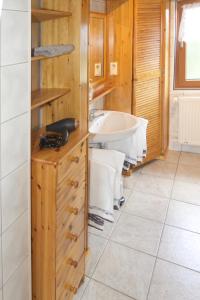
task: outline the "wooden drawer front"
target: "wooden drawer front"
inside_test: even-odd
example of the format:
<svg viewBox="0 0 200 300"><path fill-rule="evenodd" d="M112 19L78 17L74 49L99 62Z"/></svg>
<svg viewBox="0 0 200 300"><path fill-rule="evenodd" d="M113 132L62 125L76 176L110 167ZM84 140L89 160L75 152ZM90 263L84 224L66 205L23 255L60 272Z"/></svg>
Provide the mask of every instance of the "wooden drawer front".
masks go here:
<svg viewBox="0 0 200 300"><path fill-rule="evenodd" d="M85 211L84 207L83 207L78 215L72 220L68 220L66 216L61 214L60 217L63 220L60 220L60 225L57 226L56 242L57 248L56 246L57 251L57 255L64 256L66 255L66 251L69 251L71 247L75 246L74 245L77 241L81 233L84 229L85 225Z"/></svg>
<svg viewBox="0 0 200 300"><path fill-rule="evenodd" d="M77 270L78 263L84 253L85 249L85 234L84 229L78 238L78 239L74 244L73 242L73 246L68 248L67 251L66 251L62 253L58 252L56 255L56 268L57 278L57 282L59 285L62 279L62 275L64 271L69 272L70 267L71 268L75 270L76 268Z"/></svg>
<svg viewBox="0 0 200 300"><path fill-rule="evenodd" d="M86 141L80 144L82 145L77 146L71 154L67 155L66 156L65 158L61 160L58 166L58 182L61 182L68 172L74 168L76 169L80 169L80 166L83 161L85 161L86 153Z"/></svg>
<svg viewBox="0 0 200 300"><path fill-rule="evenodd" d="M60 230L67 230L64 228L67 228L69 224L73 223L76 218L80 215L82 209L85 205L85 184L83 184L78 190L67 197L65 201L60 202L57 211L57 228Z"/></svg>
<svg viewBox="0 0 200 300"><path fill-rule="evenodd" d="M81 258L79 262L78 266L75 270L71 268L68 273L63 273L62 277L66 279L59 284L61 285L57 286L56 293L56 300L72 300L77 292L79 286L81 281L84 276L85 268L85 253Z"/></svg>
<svg viewBox="0 0 200 300"><path fill-rule="evenodd" d="M76 205L77 199L82 196L83 190L83 186L85 190L86 180L86 163L87 162L83 161L79 168L70 172L66 178L58 185L57 192L57 211L59 211L65 205L68 203L70 205Z"/></svg>

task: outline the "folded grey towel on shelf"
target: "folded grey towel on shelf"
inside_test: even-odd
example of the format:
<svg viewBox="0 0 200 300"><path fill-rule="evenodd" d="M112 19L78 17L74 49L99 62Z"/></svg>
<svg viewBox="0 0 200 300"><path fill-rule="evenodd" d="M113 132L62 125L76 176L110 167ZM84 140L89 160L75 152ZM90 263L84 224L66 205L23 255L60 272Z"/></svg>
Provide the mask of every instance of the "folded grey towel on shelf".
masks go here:
<svg viewBox="0 0 200 300"><path fill-rule="evenodd" d="M53 45L37 47L32 50L32 56L39 56L52 57L61 55L65 54L69 54L73 51L75 50L75 46L72 44L68 44L64 45Z"/></svg>

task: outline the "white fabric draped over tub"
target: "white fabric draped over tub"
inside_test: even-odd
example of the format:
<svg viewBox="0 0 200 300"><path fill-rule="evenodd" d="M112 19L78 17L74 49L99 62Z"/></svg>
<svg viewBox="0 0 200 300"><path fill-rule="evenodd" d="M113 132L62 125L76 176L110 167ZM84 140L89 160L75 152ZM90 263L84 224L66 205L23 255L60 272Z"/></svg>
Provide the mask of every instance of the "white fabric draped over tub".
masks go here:
<svg viewBox="0 0 200 300"><path fill-rule="evenodd" d="M119 206L120 201L123 197L122 173L123 163L126 155L117 151L110 150L94 149L90 149L89 153L90 169L90 182L89 205L89 225L90 225L98 229L103 230L104 223L105 219L107 221L114 222L113 214L113 210L114 206Z"/></svg>
<svg viewBox="0 0 200 300"><path fill-rule="evenodd" d="M134 133L128 138L119 141L104 143L105 149L92 148L89 152L90 170L90 177L89 214L89 225L101 230L103 230L104 220L114 222L113 213L113 208L118 209L125 200L123 196L122 173L122 169L129 168L130 165L137 165L137 163L142 161L146 156L147 149L146 134L148 122L146 119L140 118L140 125Z"/></svg>
<svg viewBox="0 0 200 300"><path fill-rule="evenodd" d="M105 144L105 148L108 149L113 149L121 152L125 154L126 155L125 159L124 168L125 170L128 169L130 164L135 166L139 163L141 163L146 156L147 152L147 147L146 134L147 130L148 120L142 118L138 118L140 122L140 125L133 134L133 135L125 139L118 141L110 142Z"/></svg>

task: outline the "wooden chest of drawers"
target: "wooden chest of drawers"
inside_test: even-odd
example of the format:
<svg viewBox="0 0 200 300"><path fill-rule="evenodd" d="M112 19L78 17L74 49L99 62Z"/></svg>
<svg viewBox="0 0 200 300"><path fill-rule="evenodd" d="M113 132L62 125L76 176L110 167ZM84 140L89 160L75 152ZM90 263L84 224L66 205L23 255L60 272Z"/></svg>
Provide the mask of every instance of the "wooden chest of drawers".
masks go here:
<svg viewBox="0 0 200 300"><path fill-rule="evenodd" d="M84 277L85 263L85 253L87 246L87 199L86 195L87 171L87 137L82 137L77 143L73 140L58 152L54 150L44 150L40 156L38 153L32 158L32 279L32 299L43 300L68 300L72 299ZM52 151L51 156L48 151Z"/></svg>

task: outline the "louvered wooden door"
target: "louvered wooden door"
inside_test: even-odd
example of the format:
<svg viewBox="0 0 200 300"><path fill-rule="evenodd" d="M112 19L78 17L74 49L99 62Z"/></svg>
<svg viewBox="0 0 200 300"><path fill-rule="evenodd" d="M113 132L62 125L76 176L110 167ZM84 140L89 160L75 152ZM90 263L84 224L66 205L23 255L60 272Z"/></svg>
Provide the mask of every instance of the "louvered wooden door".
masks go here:
<svg viewBox="0 0 200 300"><path fill-rule="evenodd" d="M133 70L133 114L143 117L149 120L148 131L147 135L148 151L147 161L151 160L157 157L161 154L162 132L162 116L161 111L162 107L161 94L161 85L162 63L161 51L162 43L162 0L134 0L134 37Z"/></svg>

